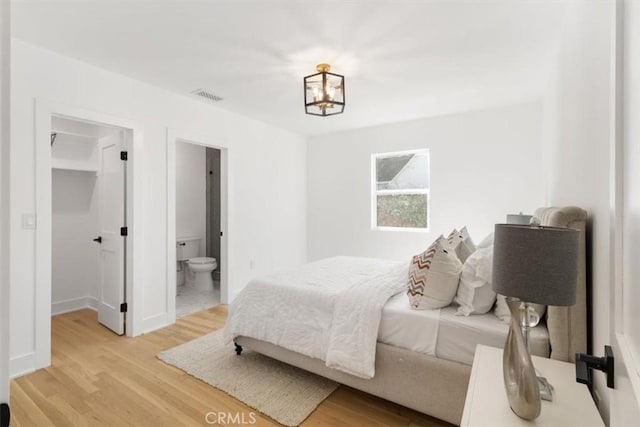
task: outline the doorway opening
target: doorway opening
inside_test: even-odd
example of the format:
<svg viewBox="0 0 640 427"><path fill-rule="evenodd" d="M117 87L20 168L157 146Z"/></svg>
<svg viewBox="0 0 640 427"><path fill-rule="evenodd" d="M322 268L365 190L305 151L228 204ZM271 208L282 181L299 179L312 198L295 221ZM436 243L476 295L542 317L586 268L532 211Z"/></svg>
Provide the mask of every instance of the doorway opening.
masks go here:
<svg viewBox="0 0 640 427"><path fill-rule="evenodd" d="M74 118L52 115L51 122L51 233L51 314L55 315L83 309L91 309L98 312L98 321L118 335L126 333L127 239L129 232L127 224L127 171L129 131L117 126L93 123Z"/></svg>
<svg viewBox="0 0 640 427"><path fill-rule="evenodd" d="M176 296L175 309L176 317L180 317L218 305L221 301L221 282L222 262L221 243L222 225L221 221L222 205L222 153L220 149L178 140L175 147L175 187L176 201L175 234L176 256L175 260L176 272Z"/></svg>
<svg viewBox="0 0 640 427"><path fill-rule="evenodd" d="M112 186L125 192L124 198L117 197L109 190L108 196L125 204L123 217L112 215L108 229L100 230L101 234L91 236L90 243L94 244L93 240L109 230L123 240L105 239L114 242L123 242L123 247L118 245L118 250L122 249L124 257L114 255L110 260L122 260L123 273L112 273L123 280L122 292L123 298L119 303L110 295L104 295L105 306L112 310L102 318L113 317L103 323L111 322L115 325L122 325L122 331L128 336L135 336L143 333L142 309L143 305L142 272L143 248L141 240L143 224L140 204L133 204L142 192L142 169L135 163L142 148L142 125L131 120L61 103L36 98L35 107L35 213L23 214L24 227L35 229L35 351L25 356L24 365L38 369L51 365L51 326L52 302L53 220L53 181L52 166L76 165L76 173L93 173L82 169L80 153L85 153L85 160L91 157L86 145L82 146L86 151L67 150L70 158L66 158L58 151L63 145L63 137L54 128L54 118L69 120L78 124L91 125L109 129L117 128L121 137L122 150L117 150L116 143L111 147L101 146L112 154L118 153L118 163L110 156L111 162L105 165L107 174L115 173L116 168L122 167L126 176L122 185ZM112 272L117 270L108 269L102 272L106 281L110 281ZM103 251L111 250L111 242L101 246ZM120 151L126 151L126 160L121 160ZM85 184L85 190L92 185L89 179ZM61 142L54 156L53 147ZM63 305L56 305L55 310L63 310ZM125 312L117 312L114 308L119 308ZM126 313L126 329L123 321ZM122 222L115 224L120 217ZM99 313L101 305L97 303ZM51 133L58 133L54 138ZM126 236L119 235L124 231ZM122 232L120 227L126 227ZM126 277L126 289L124 283Z"/></svg>

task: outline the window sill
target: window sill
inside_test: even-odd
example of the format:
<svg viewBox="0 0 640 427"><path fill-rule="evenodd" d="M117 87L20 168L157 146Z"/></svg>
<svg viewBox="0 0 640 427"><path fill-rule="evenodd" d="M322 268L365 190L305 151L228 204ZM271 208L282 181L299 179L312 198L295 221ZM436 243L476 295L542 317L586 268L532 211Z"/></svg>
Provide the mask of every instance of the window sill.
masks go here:
<svg viewBox="0 0 640 427"><path fill-rule="evenodd" d="M373 231L382 231L403 232L426 233L427 233L431 232L429 228L421 228L399 227L377 227L375 226L370 228Z"/></svg>

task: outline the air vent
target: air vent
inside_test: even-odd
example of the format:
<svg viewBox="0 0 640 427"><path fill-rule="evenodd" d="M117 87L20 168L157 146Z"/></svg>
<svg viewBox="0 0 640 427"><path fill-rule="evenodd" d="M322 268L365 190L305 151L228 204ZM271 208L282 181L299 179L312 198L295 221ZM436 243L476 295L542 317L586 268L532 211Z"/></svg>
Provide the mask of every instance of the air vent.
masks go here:
<svg viewBox="0 0 640 427"><path fill-rule="evenodd" d="M198 89L193 91L190 93L205 100L212 103L216 103L222 101L224 98L221 97L216 95L210 91L205 89Z"/></svg>

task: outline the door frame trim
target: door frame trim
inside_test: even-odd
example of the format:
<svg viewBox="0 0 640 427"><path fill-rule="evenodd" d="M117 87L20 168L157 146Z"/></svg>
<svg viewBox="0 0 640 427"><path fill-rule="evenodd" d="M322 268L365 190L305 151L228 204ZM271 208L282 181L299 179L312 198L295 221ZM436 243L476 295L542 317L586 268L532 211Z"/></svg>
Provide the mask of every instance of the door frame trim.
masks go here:
<svg viewBox="0 0 640 427"><path fill-rule="evenodd" d="M128 305L126 336L135 336L142 333L142 259L142 222L141 207L133 202L136 195L142 194L143 175L142 158L143 127L138 122L115 116L40 98L35 98L35 209L37 221L35 238L35 369L51 365L51 315L52 293L52 188L50 135L52 117L57 116L119 127L127 130L130 136L126 142L129 156L126 166L127 170L127 193L126 208L127 222L131 232L126 240L127 289L126 294Z"/></svg>
<svg viewBox="0 0 640 427"><path fill-rule="evenodd" d="M167 170L167 210L166 214L167 222L166 226L167 234L166 249L167 307L167 318L168 324L173 324L176 320L176 215L176 142L185 142L205 147L214 148L221 151L221 231L223 235L221 239L220 258L219 263L221 271L220 284L221 288L220 297L220 304L227 304L229 300L229 244L228 221L229 199L229 177L228 168L230 155L227 141L223 138L212 136L195 135L185 130L176 131L172 128L167 128L166 132L167 142L166 164Z"/></svg>
<svg viewBox="0 0 640 427"><path fill-rule="evenodd" d="M636 407L640 409L640 361L626 332L628 328L624 317L625 297L625 266L627 261L625 257L625 242L629 235L625 231L626 227L625 192L627 176L625 170L626 166L624 159L625 147L628 143L625 134L626 107L625 98L625 35L625 1L616 0L611 17L612 33L610 97L612 101L610 112L609 158L610 224L609 234L610 256L610 284L609 311L610 341L614 346L616 361L616 389L624 388L632 393ZM605 421L611 422L611 412L618 390L609 390L610 396ZM618 377L623 375L629 384L621 385Z"/></svg>

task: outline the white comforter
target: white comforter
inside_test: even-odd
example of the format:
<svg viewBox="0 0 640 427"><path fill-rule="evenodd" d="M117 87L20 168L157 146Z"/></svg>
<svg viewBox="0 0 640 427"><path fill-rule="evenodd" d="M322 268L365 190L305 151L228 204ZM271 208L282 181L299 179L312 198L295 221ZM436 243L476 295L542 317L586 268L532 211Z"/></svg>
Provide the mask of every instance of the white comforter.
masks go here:
<svg viewBox="0 0 640 427"><path fill-rule="evenodd" d="M269 342L296 352L325 361L327 366L363 378L372 378L375 373L375 349L382 308L389 298L405 289L409 263L375 259L348 257L334 257L304 265L296 269L275 274L251 281L234 300L230 307L225 332L228 341L241 335Z"/></svg>

